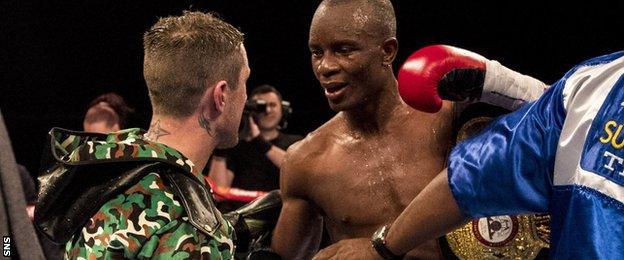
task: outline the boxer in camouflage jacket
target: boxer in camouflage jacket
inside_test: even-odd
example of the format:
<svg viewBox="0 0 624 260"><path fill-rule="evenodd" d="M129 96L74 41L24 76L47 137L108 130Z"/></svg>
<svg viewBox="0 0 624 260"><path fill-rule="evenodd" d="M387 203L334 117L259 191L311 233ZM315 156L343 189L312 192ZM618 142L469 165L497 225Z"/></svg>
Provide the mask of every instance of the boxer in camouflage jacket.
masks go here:
<svg viewBox="0 0 624 260"><path fill-rule="evenodd" d="M66 258L146 258L185 259L190 258L233 259L232 227L215 207L208 187L200 174L214 149L233 147L238 141L238 129L246 98L246 84L250 71L242 33L234 27L211 14L196 12L185 12L180 16L160 18L144 35L144 76L153 110L150 127L145 134L138 129L130 129L106 135L53 129L51 135L53 165L39 177L41 187L34 221L42 232L58 243L66 243Z"/></svg>
<svg viewBox="0 0 624 260"><path fill-rule="evenodd" d="M210 259L231 259L233 251L232 234L233 230L230 224L217 214L221 225L210 234L203 233L189 223L187 215L179 200L166 185L158 172L150 172L132 187L105 203L80 231L66 245L66 257L73 259L83 257L88 259L118 257L130 258L195 259L201 258ZM193 173L194 164L183 155L174 149L163 144L145 140L137 128L125 130L107 135L105 140L92 136L82 136L75 134L66 135L60 131L53 131L56 141L56 149L61 151L63 160L72 163L99 163L107 161L149 161L156 160L182 167L206 186L203 176Z"/></svg>

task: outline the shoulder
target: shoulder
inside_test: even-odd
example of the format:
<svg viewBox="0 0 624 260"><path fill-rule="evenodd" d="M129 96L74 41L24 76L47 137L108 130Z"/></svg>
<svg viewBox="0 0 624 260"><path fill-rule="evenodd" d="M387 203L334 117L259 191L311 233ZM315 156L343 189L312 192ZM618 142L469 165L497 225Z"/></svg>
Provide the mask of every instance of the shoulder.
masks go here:
<svg viewBox="0 0 624 260"><path fill-rule="evenodd" d="M179 201L174 198L173 194L164 184L159 173L153 172L148 174L131 187L107 202L90 218L81 231L74 236L67 248L68 257L75 257L89 255L103 255L107 252L121 254L125 257L133 258L137 256L143 245L149 241L152 236L160 230L169 226L183 215L183 209Z"/></svg>
<svg viewBox="0 0 624 260"><path fill-rule="evenodd" d="M304 138L303 136L299 135L290 134L284 133L279 133L279 135L275 139L270 141L272 144L282 149L286 149L292 145L294 143Z"/></svg>
<svg viewBox="0 0 624 260"><path fill-rule="evenodd" d="M326 163L323 158L326 153L336 145L334 133L340 128L340 121L335 117L314 131L308 134L306 137L290 146L287 150L281 170L280 179L280 186L283 194L290 194L292 193L301 194L305 193L305 188L310 180L316 173L316 168L321 164Z"/></svg>
<svg viewBox="0 0 624 260"><path fill-rule="evenodd" d="M168 224L173 220L183 216L183 209L180 202L174 196L170 189L164 183L160 173L152 172L143 177L140 181L102 206L99 212L107 216L107 221L120 223L103 223L104 226L118 224L122 227L130 228L132 226L141 228L144 234L148 235ZM107 229L114 232L116 228Z"/></svg>
<svg viewBox="0 0 624 260"><path fill-rule="evenodd" d="M229 223L223 220L218 211L215 217L222 220L220 226L207 234L200 231L189 222L189 213L185 211L180 199L171 190L160 174L155 172L149 174L123 194L130 196L140 194L145 198L143 212L137 217L128 217L128 221L133 221L135 226L140 226L145 230L140 232L145 232L149 237L140 252L140 256L170 259L185 256L192 259L216 257L227 259L233 251L232 233L233 229ZM131 227L127 234L133 232Z"/></svg>
<svg viewBox="0 0 624 260"><path fill-rule="evenodd" d="M584 95L593 95L594 92L606 91L611 89L615 85L615 81L619 80L624 70L624 51L618 52L593 58L583 62L574 67L565 74L561 80L554 84L551 88L558 93L561 92L563 105L566 109L575 98L580 97L583 99ZM587 89L591 91L581 91Z"/></svg>
<svg viewBox="0 0 624 260"><path fill-rule="evenodd" d="M321 126L307 135L306 137L298 141L289 147L287 151L287 160L286 162L299 164L305 161L313 160L319 157L326 150L331 148L335 143L335 132L341 130L342 123L341 116L337 115Z"/></svg>
<svg viewBox="0 0 624 260"><path fill-rule="evenodd" d="M429 133L433 133L443 138L447 137L446 133L451 131L455 112L453 103L449 101L444 101L441 109L435 113L428 113L416 110L404 104L402 104L401 108L394 113L393 118L392 127L407 132L411 135L420 135Z"/></svg>
<svg viewBox="0 0 624 260"><path fill-rule="evenodd" d="M621 58L624 56L624 51L620 51L600 56L592 58L581 63L577 66L592 66L609 63Z"/></svg>
<svg viewBox="0 0 624 260"><path fill-rule="evenodd" d="M562 81L572 82L576 81L580 78L585 78L589 76L593 77L597 77L606 73L611 73L614 69L622 68L624 64L624 51L614 53L610 54L596 57L585 61L577 65L571 69L563 76Z"/></svg>

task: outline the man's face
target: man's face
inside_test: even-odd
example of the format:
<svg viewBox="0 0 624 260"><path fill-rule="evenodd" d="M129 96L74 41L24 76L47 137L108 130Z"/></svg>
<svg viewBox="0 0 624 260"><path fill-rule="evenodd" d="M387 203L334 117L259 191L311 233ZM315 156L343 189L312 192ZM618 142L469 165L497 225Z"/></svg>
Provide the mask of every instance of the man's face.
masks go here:
<svg viewBox="0 0 624 260"><path fill-rule="evenodd" d="M239 75L238 82L238 86L229 88L230 92L228 96L230 100L226 100L227 104L224 112L225 120L225 135L218 147L221 148L227 148L232 147L238 143L238 128L240 124L245 102L247 100L246 87L246 82L250 74L250 70L248 63L247 54L244 45L241 45L241 53L243 56L243 61L242 68Z"/></svg>
<svg viewBox="0 0 624 260"><path fill-rule="evenodd" d="M267 106L265 113L261 113L256 117L258 126L263 131L276 129L282 117L282 108L280 100L278 96L272 92L268 93L253 95L252 100L263 100L266 102Z"/></svg>
<svg viewBox="0 0 624 260"><path fill-rule="evenodd" d="M309 44L312 67L316 77L325 91L325 95L331 108L335 111L349 110L374 100L375 96L386 83L383 74L383 58L382 43L370 28L370 23L375 21L369 21L366 8L350 4L329 7L321 6L316 12L310 29Z"/></svg>

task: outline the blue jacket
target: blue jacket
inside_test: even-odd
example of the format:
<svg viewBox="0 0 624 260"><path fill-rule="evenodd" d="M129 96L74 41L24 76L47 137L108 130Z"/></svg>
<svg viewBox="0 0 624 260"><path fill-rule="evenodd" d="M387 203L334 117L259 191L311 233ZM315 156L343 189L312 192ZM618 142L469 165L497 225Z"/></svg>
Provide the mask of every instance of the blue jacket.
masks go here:
<svg viewBox="0 0 624 260"><path fill-rule="evenodd" d="M465 215L472 218L501 215L514 215L536 212L549 212L552 218L551 229L551 257L559 259L624 259L624 55L623 51L592 59L577 65L537 100L526 105L519 110L500 118L489 126L480 134L456 146L450 155L449 168L449 184L455 199Z"/></svg>

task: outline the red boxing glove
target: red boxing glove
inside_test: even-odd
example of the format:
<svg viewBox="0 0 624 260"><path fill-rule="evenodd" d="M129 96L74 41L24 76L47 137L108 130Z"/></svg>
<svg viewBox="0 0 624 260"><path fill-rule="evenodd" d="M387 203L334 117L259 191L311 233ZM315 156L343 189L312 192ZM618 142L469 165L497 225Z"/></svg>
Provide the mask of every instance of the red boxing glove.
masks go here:
<svg viewBox="0 0 624 260"><path fill-rule="evenodd" d="M486 59L478 54L458 48L444 45L433 45L421 49L413 53L400 68L398 75L398 82L399 92L405 103L418 110L433 113L439 111L442 106L442 100L462 101L468 99L479 99L483 89L486 67Z"/></svg>

